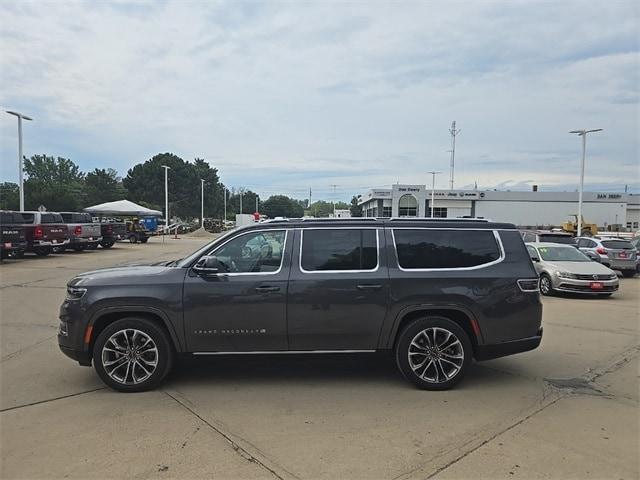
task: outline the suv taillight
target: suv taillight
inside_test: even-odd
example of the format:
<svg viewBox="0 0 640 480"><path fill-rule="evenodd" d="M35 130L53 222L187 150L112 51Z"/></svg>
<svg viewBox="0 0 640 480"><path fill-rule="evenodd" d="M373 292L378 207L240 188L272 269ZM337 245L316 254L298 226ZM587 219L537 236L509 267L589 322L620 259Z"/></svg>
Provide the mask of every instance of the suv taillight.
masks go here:
<svg viewBox="0 0 640 480"><path fill-rule="evenodd" d="M43 229L42 227L38 226L36 226L34 230L34 238L38 239L43 237L44 234Z"/></svg>
<svg viewBox="0 0 640 480"><path fill-rule="evenodd" d="M607 250L603 247L602 248L601 246L596 249L596 252L602 255L606 255L607 254Z"/></svg>
<svg viewBox="0 0 640 480"><path fill-rule="evenodd" d="M82 233L82 226L79 225L75 227L74 232L75 235L81 235Z"/></svg>

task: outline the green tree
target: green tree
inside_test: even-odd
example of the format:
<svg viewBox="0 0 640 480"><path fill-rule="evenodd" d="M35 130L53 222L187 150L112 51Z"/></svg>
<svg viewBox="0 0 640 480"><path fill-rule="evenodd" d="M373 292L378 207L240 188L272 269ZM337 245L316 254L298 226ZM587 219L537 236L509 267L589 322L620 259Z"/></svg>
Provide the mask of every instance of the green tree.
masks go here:
<svg viewBox="0 0 640 480"><path fill-rule="evenodd" d="M87 206L118 200L122 199L126 197L126 192L114 169L97 169L87 174L85 178L85 197Z"/></svg>
<svg viewBox="0 0 640 480"><path fill-rule="evenodd" d="M351 200L349 209L352 217L362 217L363 215L363 211L362 207L359 203L361 199L361 195L356 195L358 196L353 196Z"/></svg>
<svg viewBox="0 0 640 480"><path fill-rule="evenodd" d="M298 218L304 216L304 209L299 200L293 199L283 195L274 195L265 200L262 205L262 212L271 218L279 217L292 218Z"/></svg>
<svg viewBox="0 0 640 480"><path fill-rule="evenodd" d="M0 209L7 210L19 210L19 188L18 184L10 182L4 182L0 184Z"/></svg>
<svg viewBox="0 0 640 480"><path fill-rule="evenodd" d="M79 210L85 205L84 192L84 175L76 164L69 159L44 155L34 155L29 159L25 159L24 170L28 178L25 182L25 206L26 210L36 209L41 205L52 211Z"/></svg>
<svg viewBox="0 0 640 480"><path fill-rule="evenodd" d="M204 209L205 217L212 218L221 218L223 209L223 186L219 181L217 170L209 165L205 160L196 158L192 164L172 153L162 153L155 156L143 163L136 165L128 171L127 175L123 180L123 185L126 189L130 200L134 201L159 210L164 210L164 172L163 165L169 166L169 205L170 215L185 218L199 218L201 210L201 179L205 179L204 194Z"/></svg>
<svg viewBox="0 0 640 480"><path fill-rule="evenodd" d="M235 219L235 213L253 214L256 210L256 198L260 203L260 198L258 194L250 190L242 190L232 190L227 202L227 207L228 217L231 219ZM242 195L242 212L240 212L240 195ZM259 210L262 210L261 206L259 204Z"/></svg>

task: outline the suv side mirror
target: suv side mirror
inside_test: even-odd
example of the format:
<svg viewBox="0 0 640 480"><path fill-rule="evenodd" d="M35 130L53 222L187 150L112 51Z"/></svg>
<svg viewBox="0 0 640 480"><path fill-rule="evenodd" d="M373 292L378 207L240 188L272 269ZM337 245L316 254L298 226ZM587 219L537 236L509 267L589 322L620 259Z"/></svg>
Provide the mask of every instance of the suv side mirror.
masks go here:
<svg viewBox="0 0 640 480"><path fill-rule="evenodd" d="M540 262L540 261L539 257L536 257L532 256L531 259L534 262Z"/></svg>
<svg viewBox="0 0 640 480"><path fill-rule="evenodd" d="M601 263L601 260L599 255L591 251L585 251L581 252L583 253L593 261L599 263Z"/></svg>
<svg viewBox="0 0 640 480"><path fill-rule="evenodd" d="M214 256L202 256L193 267L193 269L197 274L204 275L213 275L225 270L222 266L220 261Z"/></svg>

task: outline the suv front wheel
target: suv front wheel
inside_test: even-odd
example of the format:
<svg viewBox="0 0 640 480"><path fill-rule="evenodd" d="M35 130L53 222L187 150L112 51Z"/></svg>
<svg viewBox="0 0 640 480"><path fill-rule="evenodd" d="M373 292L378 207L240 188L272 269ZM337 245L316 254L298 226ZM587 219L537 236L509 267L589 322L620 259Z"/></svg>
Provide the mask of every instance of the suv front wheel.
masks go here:
<svg viewBox="0 0 640 480"><path fill-rule="evenodd" d="M159 385L169 372L172 366L174 354L169 338L164 329L147 319L130 317L118 320L109 325L101 332L96 340L93 351L93 360L94 368L105 384L118 391L125 392L138 392L152 389Z"/></svg>
<svg viewBox="0 0 640 480"><path fill-rule="evenodd" d="M432 390L445 390L451 388L461 380L467 371L472 360L472 346L467 334L458 324L447 318L436 316L431 316L418 319L409 324L401 333L396 344L396 359L398 367L405 377L421 389Z"/></svg>

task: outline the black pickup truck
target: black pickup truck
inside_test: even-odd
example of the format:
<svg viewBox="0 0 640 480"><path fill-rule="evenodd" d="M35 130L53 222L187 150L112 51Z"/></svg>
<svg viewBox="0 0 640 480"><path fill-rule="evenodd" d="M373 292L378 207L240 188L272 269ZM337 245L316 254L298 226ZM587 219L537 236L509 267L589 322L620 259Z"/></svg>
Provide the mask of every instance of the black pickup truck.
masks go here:
<svg viewBox="0 0 640 480"><path fill-rule="evenodd" d="M3 259L10 257L18 258L22 257L27 247L25 232L24 219L19 212L7 211L0 211L0 258Z"/></svg>

